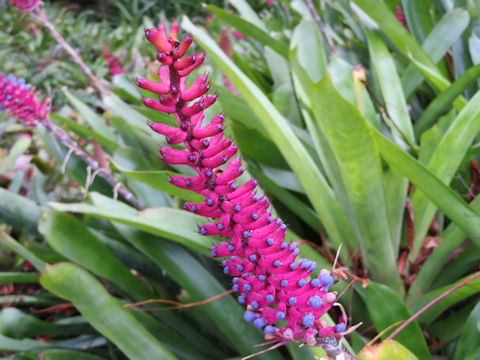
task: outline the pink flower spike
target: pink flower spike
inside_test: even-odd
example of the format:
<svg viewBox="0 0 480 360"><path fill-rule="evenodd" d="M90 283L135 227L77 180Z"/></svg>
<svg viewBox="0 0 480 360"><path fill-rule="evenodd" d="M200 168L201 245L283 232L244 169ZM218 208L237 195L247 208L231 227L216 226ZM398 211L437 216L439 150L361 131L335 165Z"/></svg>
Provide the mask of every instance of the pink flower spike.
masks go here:
<svg viewBox="0 0 480 360"><path fill-rule="evenodd" d="M22 79L18 79L12 75L5 76L4 74L0 74L0 111L4 111L11 116L21 121L26 126L35 126L46 120L49 114L50 110L48 103L39 101L38 97L33 88Z"/></svg>
<svg viewBox="0 0 480 360"><path fill-rule="evenodd" d="M323 337L334 337L338 339L346 333L346 317L342 317L337 326L329 327L320 319L337 302L336 292L328 292L334 280L327 269L321 270L318 277L311 278L316 265L314 261L298 258L299 250L296 242L286 242L287 226L283 221L273 216L270 201L264 196L256 195L257 182L254 178L241 183L239 178L245 171L240 157L235 157L239 149L224 134L224 116L219 114L205 124L205 110L217 100L216 95L207 95L209 88L206 74L199 77L185 90L186 77L204 61L205 53L189 56L179 61L187 52L193 40L187 35L179 45L171 33L169 41L175 45L167 54L163 46L158 58L165 66L159 72L162 84L168 84L169 90L160 96L160 101L144 98L144 103L151 108L175 115L179 129L162 124L149 124L154 131L164 134L172 145L184 142L186 150L180 150L164 147L159 150L165 163L188 165L199 175L190 177L171 176L170 183L183 189L189 189L205 197L202 203L184 202L184 209L210 219L206 224L198 226L198 233L207 236L222 236L222 242L211 247L212 257L225 257L222 263L224 274L234 276L232 290L239 295L238 303L248 306L244 318L258 328L263 328L267 340L283 345L291 341L297 341L309 346L321 346ZM170 26L176 38L176 22ZM144 88L158 85L143 84Z"/></svg>

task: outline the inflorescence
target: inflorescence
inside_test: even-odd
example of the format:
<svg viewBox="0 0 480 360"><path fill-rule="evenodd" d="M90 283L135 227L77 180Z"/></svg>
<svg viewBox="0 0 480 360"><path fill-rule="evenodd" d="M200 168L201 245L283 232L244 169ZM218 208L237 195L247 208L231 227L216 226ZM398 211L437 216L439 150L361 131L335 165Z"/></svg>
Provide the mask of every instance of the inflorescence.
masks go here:
<svg viewBox="0 0 480 360"><path fill-rule="evenodd" d="M5 76L4 74L0 74L0 111L2 110L8 113L9 115L18 119L26 126L34 126L45 121L49 114L50 110L48 103L40 101L35 91L30 85L26 84L24 78L16 79L16 77L12 75Z"/></svg>
<svg viewBox="0 0 480 360"><path fill-rule="evenodd" d="M224 241L211 247L213 257L225 258L222 263L225 274L234 276L232 289L239 294L238 302L248 306L244 318L258 328L262 328L268 340L283 342L298 341L310 346L317 346L325 343L325 337L341 337L346 331L346 316L342 315L337 325L329 326L320 318L336 304L337 293L328 291L334 280L328 270L322 269L317 277L311 278L316 265L313 261L298 258L299 250L296 242L285 242L287 225L269 211L270 203L267 197L256 195L257 181L253 178L242 184L235 182L245 171L240 157L236 156L237 148L230 138L224 136L224 115L218 115L204 125L205 110L217 100L216 94L208 94L210 84L206 75L201 75L187 88L185 78L204 61L205 53L185 56L193 40L191 36L186 35L180 43L177 39L179 25L173 21L168 35L164 25L145 30L146 37L158 51L157 59L162 65L158 71L160 82L137 79L138 86L158 95L158 99L144 98L143 103L150 108L175 116L179 127L173 127L160 123L148 123L153 131L165 135L167 143L173 145L184 144L186 149L182 150L165 147L160 148L161 159L166 163L188 165L196 170L197 176L190 177L172 176L170 182L181 188L193 191L204 196L206 201L199 203L185 202L184 209L213 220L197 228L200 234L211 236L222 236Z"/></svg>
<svg viewBox="0 0 480 360"><path fill-rule="evenodd" d="M38 8L40 4L40 0L5 0L19 9L26 12L32 12Z"/></svg>

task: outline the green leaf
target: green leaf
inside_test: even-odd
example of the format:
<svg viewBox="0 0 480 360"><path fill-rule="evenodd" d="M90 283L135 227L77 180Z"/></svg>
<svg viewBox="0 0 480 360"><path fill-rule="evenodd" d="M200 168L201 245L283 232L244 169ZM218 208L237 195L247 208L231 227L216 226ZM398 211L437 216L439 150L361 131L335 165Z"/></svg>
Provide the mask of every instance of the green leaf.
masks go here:
<svg viewBox="0 0 480 360"><path fill-rule="evenodd" d="M172 171L135 171L129 170L119 164L112 161L112 166L119 171L128 177L146 184L153 188L171 195L176 196L186 201L199 202L203 202L204 197L191 191L179 188L171 184L169 180L170 176L183 176Z"/></svg>
<svg viewBox="0 0 480 360"><path fill-rule="evenodd" d="M300 65L307 73L312 81L316 83L327 74L327 63L326 56L323 49L323 41L318 26L314 21L306 20L302 20L299 25L296 26L293 32L290 43L290 50L297 49L296 54Z"/></svg>
<svg viewBox="0 0 480 360"><path fill-rule="evenodd" d="M286 45L272 37L266 32L252 23L243 19L240 17L224 10L214 5L206 5L207 9L214 13L217 17L232 26L244 35L249 36L256 40L265 46L269 47L285 58L289 57L288 56L288 48Z"/></svg>
<svg viewBox="0 0 480 360"><path fill-rule="evenodd" d="M13 272L0 272L0 283L38 283L39 274L35 273Z"/></svg>
<svg viewBox="0 0 480 360"><path fill-rule="evenodd" d="M331 190L311 157L291 128L288 123L255 84L240 71L209 36L193 24L185 15L182 21L182 27L193 34L202 47L208 50L211 57L216 62L229 78L262 122L270 137L277 145L287 162L298 177L301 184L330 236L335 243L345 242L352 234L351 227L335 199Z"/></svg>
<svg viewBox="0 0 480 360"><path fill-rule="evenodd" d="M469 208L467 203L451 189L443 183L421 164L396 146L376 130L372 129L372 133L376 141L381 154L390 165L399 171L405 176L454 222L464 231L473 237L474 241L480 243L480 219L476 213Z"/></svg>
<svg viewBox="0 0 480 360"><path fill-rule="evenodd" d="M414 64L422 73L433 88L437 91L441 91L445 89L449 86L449 82L435 64L427 52L414 40L410 34L396 18L394 14L390 11L385 3L379 0L352 0L357 5L371 18L375 21L388 38L405 56L411 60Z"/></svg>
<svg viewBox="0 0 480 360"><path fill-rule="evenodd" d="M67 127L69 129L73 131L77 134L82 136L85 138L91 138L96 141L103 146L104 146L111 151L115 151L118 147L118 143L110 140L101 133L96 132L73 120L59 115L51 112L50 117L56 120Z"/></svg>
<svg viewBox="0 0 480 360"><path fill-rule="evenodd" d="M79 334L95 334L95 332L89 325L84 322L80 323L65 324L61 324L43 321L31 315L25 313L13 307L6 307L0 313L0 333L8 337L22 339L20 338L43 336L41 335L62 336Z"/></svg>
<svg viewBox="0 0 480 360"><path fill-rule="evenodd" d="M444 16L435 26L425 41L426 42L420 41L425 52L429 54L434 62L440 61L445 55L452 45L461 35L468 25L470 20L470 17L467 11L463 9L455 9ZM417 69L416 71L414 64L410 64L404 72L402 76L402 85L404 89L406 97L409 98L413 95L416 89L421 83L423 78ZM426 2L422 0L416 1L414 3Z"/></svg>
<svg viewBox="0 0 480 360"><path fill-rule="evenodd" d="M40 231L51 246L61 254L92 272L114 283L123 293L127 294L136 301L140 301L155 298L155 294L151 291L136 277L131 273L130 269L117 259L109 249L89 231L85 225L71 215L50 211L42 217L39 225ZM183 334L193 338L201 336L195 328L188 324L187 319L180 315L173 312L160 311L155 315L175 330L189 325L189 330L184 330ZM177 334L172 331L167 332L163 331L164 337L159 339L173 351L178 343Z"/></svg>
<svg viewBox="0 0 480 360"><path fill-rule="evenodd" d="M40 282L49 291L73 303L80 313L88 320L90 324L111 341L127 356L132 359L147 360L158 358L167 359L175 359L177 358L152 336L121 304L117 299L111 297L98 280L81 268L71 263L60 263L48 267L41 277Z"/></svg>
<svg viewBox="0 0 480 360"><path fill-rule="evenodd" d="M38 235L37 224L41 214L41 208L33 201L26 197L15 194L3 188L0 188L0 220L5 223L10 225L17 229L27 232L33 235Z"/></svg>
<svg viewBox="0 0 480 360"><path fill-rule="evenodd" d="M416 356L405 347L399 343L393 340L387 340L389 341L384 341L379 344L372 347L365 347L357 356L357 360L418 360Z"/></svg>
<svg viewBox="0 0 480 360"><path fill-rule="evenodd" d="M468 87L476 82L480 76L480 64L468 69L446 90L438 95L421 114L416 124L418 129L428 128L430 126L441 116L442 112L447 111L451 106L453 101L467 89Z"/></svg>
<svg viewBox="0 0 480 360"><path fill-rule="evenodd" d="M38 271L42 272L45 268L46 263L38 257L9 235L0 229L0 245L2 245L13 251L22 257L30 262Z"/></svg>
<svg viewBox="0 0 480 360"><path fill-rule="evenodd" d="M392 287L398 292L402 293L402 287L396 263L395 253L392 244L385 204L382 182L382 173L379 155L366 121L361 115L356 107L343 98L335 89L330 78L326 77L313 87L312 102L317 126L326 140L324 145L329 147L329 152L333 155L327 159L332 162L329 167L336 169L337 175L334 182L334 187L354 228L364 262L373 278Z"/></svg>
<svg viewBox="0 0 480 360"><path fill-rule="evenodd" d="M102 118L89 108L89 106L71 94L67 89L62 89L65 95L73 106L74 106L84 119L91 127L93 131L108 139L111 143L116 143L116 138L114 134L110 128L104 123Z"/></svg>
<svg viewBox="0 0 480 360"><path fill-rule="evenodd" d="M423 0L402 0L402 9L406 19L409 29L413 35L419 43L423 43L432 30L434 26L432 16L433 8L433 3L429 3Z"/></svg>
<svg viewBox="0 0 480 360"><path fill-rule="evenodd" d="M451 124L432 155L427 167L439 180L448 185L452 179L475 138L480 130L480 92L478 92L466 105ZM412 207L415 215L414 222L415 236L413 242L413 250L410 254L409 258L414 259L417 255L436 210L433 200L428 198L422 189L416 189L411 196Z"/></svg>
<svg viewBox="0 0 480 360"><path fill-rule="evenodd" d="M381 35L378 31L372 30L365 28L364 31L366 35L368 42L370 57L373 61L374 66L381 89L386 109L390 118L394 122L394 127L390 124L392 128L392 132L396 135L394 138L397 144L405 146L404 139L411 144L415 144L415 139L412 125L408 111L404 94L393 58L390 53Z"/></svg>
<svg viewBox="0 0 480 360"><path fill-rule="evenodd" d="M390 289L382 285L370 282L368 286L366 300L365 302L367 306L369 314L374 323L378 333L387 328L391 325L399 321L406 320L410 318L412 314L401 298ZM424 336L422 330L415 320L395 337L396 340L422 359L432 359ZM383 333L382 338L385 339L395 328L391 328L388 332Z"/></svg>
<svg viewBox="0 0 480 360"><path fill-rule="evenodd" d="M115 95L111 94L104 97L103 102L106 109L107 109L115 115L123 119L134 128L144 132L149 130L147 123L148 123L149 119L140 113L135 110Z"/></svg>
<svg viewBox="0 0 480 360"><path fill-rule="evenodd" d="M459 360L466 359L468 355L472 353L479 346L480 342L480 301L478 301L476 306L472 311L465 324L464 325L462 333L458 341L455 351L454 355L453 360Z"/></svg>
<svg viewBox="0 0 480 360"><path fill-rule="evenodd" d="M205 254L209 254L208 250L210 241L195 231L197 225L203 222L204 218L189 212L183 210L168 208L160 208L148 209L138 213L132 207L130 211L112 210L108 204L115 201L96 193L89 193L96 203L98 199L102 199L102 206L96 206L80 203L74 204L50 203L51 208L61 211L69 211L86 214L122 223L155 235L157 235L191 248Z"/></svg>
<svg viewBox="0 0 480 360"><path fill-rule="evenodd" d="M118 286L126 294L133 293L140 299L154 296L131 272L123 263L119 261L105 245L88 230L86 226L77 219L69 214L52 211L47 211L42 217L39 224L39 230L51 247L70 260L80 264L88 270L110 281Z"/></svg>
<svg viewBox="0 0 480 360"><path fill-rule="evenodd" d="M85 352L69 350L53 349L41 352L41 360L66 360L64 359L73 360L102 360L102 358Z"/></svg>

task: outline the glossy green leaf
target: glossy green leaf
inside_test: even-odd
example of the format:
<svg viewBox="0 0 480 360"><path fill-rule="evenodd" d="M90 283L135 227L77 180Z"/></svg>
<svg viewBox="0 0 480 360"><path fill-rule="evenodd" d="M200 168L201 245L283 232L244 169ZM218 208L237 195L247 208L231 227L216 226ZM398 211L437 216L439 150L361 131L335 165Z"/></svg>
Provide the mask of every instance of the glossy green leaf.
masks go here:
<svg viewBox="0 0 480 360"><path fill-rule="evenodd" d="M395 323L410 318L412 314L401 298L390 289L383 285L370 282L368 286L366 300L365 302L367 306L369 314L374 323L378 333ZM396 340L422 359L432 359L424 336L422 330L415 320L395 337ZM382 334L384 340L395 328L395 327Z"/></svg>
<svg viewBox="0 0 480 360"><path fill-rule="evenodd" d="M41 284L51 292L73 303L78 310L89 322L96 329L115 344L128 358L149 360L155 358L172 359L177 358L160 343L122 306L120 302L108 294L100 282L82 268L70 263L60 263L48 267L41 277Z"/></svg>
<svg viewBox="0 0 480 360"><path fill-rule="evenodd" d="M452 179L475 138L480 130L480 92L478 92L468 103L457 116L448 129L432 155L427 167L438 179L448 185ZM436 210L436 205L420 190L415 190L411 196L411 202L415 216L414 221L415 236L413 242L413 252L409 253L412 260L417 255L432 219Z"/></svg>
<svg viewBox="0 0 480 360"><path fill-rule="evenodd" d="M206 7L220 19L232 26L244 35L251 37L259 42L265 46L267 46L282 56L286 58L288 57L288 48L286 45L272 37L266 32L252 23L243 19L240 17L224 10L214 5L207 5Z"/></svg>
<svg viewBox="0 0 480 360"><path fill-rule="evenodd" d="M36 235L38 234L37 225L36 225L41 214L41 208L33 201L24 196L17 195L3 188L0 188L0 220L5 223L10 225L17 229Z"/></svg>
<svg viewBox="0 0 480 360"><path fill-rule="evenodd" d="M423 43L422 47L431 57L434 62L439 62L445 55L452 45L462 34L468 25L470 20L470 17L467 11L463 9L455 9L444 16L436 25ZM410 98L414 93L417 87L422 83L423 77L415 68L415 64L410 64L404 72L402 76L402 84L407 98ZM416 2L422 2L422 0Z"/></svg>
<svg viewBox="0 0 480 360"><path fill-rule="evenodd" d="M471 210L463 199L451 189L443 183L421 164L400 149L376 130L372 129L372 133L376 141L381 154L390 165L399 171L405 176L454 222L464 231L472 236L475 241L480 240L480 219L475 212Z"/></svg>
<svg viewBox="0 0 480 360"><path fill-rule="evenodd" d="M85 323L60 324L44 321L24 312L12 307L6 307L0 313L0 333L6 336L19 339L29 337L35 337L45 335L57 336L88 334L95 334L95 332Z"/></svg>
<svg viewBox="0 0 480 360"><path fill-rule="evenodd" d="M323 47L322 35L320 33L318 26L314 21L308 20L303 20L300 24L295 27L290 43L290 50L297 48L296 55L300 65L307 73L314 84L324 77L327 73L327 62Z"/></svg>
<svg viewBox="0 0 480 360"><path fill-rule="evenodd" d="M138 298L148 298L153 295L131 272L127 267L116 258L108 248L89 231L87 227L74 217L68 214L52 211L48 211L42 217L39 224L39 230L52 248L70 260L80 264L88 270L114 283L125 293L131 293L136 294Z"/></svg>
<svg viewBox="0 0 480 360"><path fill-rule="evenodd" d="M319 215L330 237L335 239L336 244L342 242L352 234L351 227L335 199L331 190L313 160L286 121L257 86L239 70L210 37L194 24L185 16L182 21L182 27L193 34L202 47L208 50L210 57L219 65L242 95L261 121L271 138L277 145L287 162L296 174L314 208Z"/></svg>
<svg viewBox="0 0 480 360"><path fill-rule="evenodd" d="M39 229L51 246L61 254L92 272L114 283L123 293L127 294L136 301L140 301L155 298L155 294L151 291L136 277L131 273L130 269L117 259L109 249L89 231L87 227L74 217L68 214L49 211L42 218L39 225ZM183 335L187 335L192 338L201 336L195 328L189 325L186 319L173 312L161 311L156 316L175 329L189 326L190 329L184 331ZM173 351L178 342L176 333L170 330L171 336L163 331L164 336L160 340Z"/></svg>
<svg viewBox="0 0 480 360"><path fill-rule="evenodd" d="M389 123L387 123L390 127L395 143L405 149L411 146L414 147L416 143L411 120L408 112L407 105L403 91L394 61L379 32L375 30L364 29L369 47L370 57L373 61L374 67L380 86L386 109L389 119ZM392 245L395 252L397 253L402 232L404 209L407 194L408 180L393 169L387 169L383 181L387 211L392 240Z"/></svg>
<svg viewBox="0 0 480 360"><path fill-rule="evenodd" d="M148 131L149 129L147 124L149 119L140 113L135 110L116 96L111 94L103 98L103 102L106 109L113 113L115 115L123 119L134 128L141 131Z"/></svg>
<svg viewBox="0 0 480 360"><path fill-rule="evenodd" d="M384 341L379 344L372 347L366 347L357 355L357 359L360 360L418 360L416 356L405 347L399 343L393 340L387 340L389 341Z"/></svg>
<svg viewBox="0 0 480 360"><path fill-rule="evenodd" d="M168 208L162 208L148 209L137 214L135 210L132 212L113 210L107 207L95 206L81 203L75 204L49 203L53 208L60 211L69 211L92 215L97 217L122 223L155 235L161 236L203 253L208 254L208 249L211 242L194 230L205 218L183 210ZM104 198L99 194L91 193L90 196Z"/></svg>
<svg viewBox="0 0 480 360"><path fill-rule="evenodd" d="M479 346L480 342L480 301L478 301L477 304L472 311L469 317L464 325L462 333L459 339L456 347L454 356L453 360L460 360L465 359Z"/></svg>
<svg viewBox="0 0 480 360"><path fill-rule="evenodd" d="M400 293L402 289L391 239L388 220L386 213L382 181L382 173L379 154L366 121L361 115L356 107L343 98L335 89L330 79L326 77L313 87L312 102L317 126L322 133L332 155L330 167L336 169L337 175L334 187L355 230L364 262L373 278L380 282L387 284Z"/></svg>
<svg viewBox="0 0 480 360"><path fill-rule="evenodd" d="M63 91L65 95L73 106L74 106L84 119L91 127L93 131L108 139L111 143L116 143L116 138L110 127L109 127L104 123L103 119L92 110L91 110L89 106L71 94L68 90L64 89Z"/></svg>
<svg viewBox="0 0 480 360"><path fill-rule="evenodd" d="M411 144L415 144L415 136L414 138L412 123L410 119L404 94L393 58L390 53L381 35L378 31L365 28L364 31L368 41L369 50L381 89L386 109L389 117L393 122L393 124L386 124L391 126L392 132L396 135L394 138L396 143L405 147L405 141Z"/></svg>
<svg viewBox="0 0 480 360"><path fill-rule="evenodd" d="M418 317L418 321L422 324L429 324L447 309L451 306L456 304L472 295L480 292L480 278L478 277L459 288L440 301L428 309ZM450 285L431 291L425 294L419 299L409 305L410 310L414 313L422 308L431 301L444 293L468 278L470 276L467 276Z"/></svg>

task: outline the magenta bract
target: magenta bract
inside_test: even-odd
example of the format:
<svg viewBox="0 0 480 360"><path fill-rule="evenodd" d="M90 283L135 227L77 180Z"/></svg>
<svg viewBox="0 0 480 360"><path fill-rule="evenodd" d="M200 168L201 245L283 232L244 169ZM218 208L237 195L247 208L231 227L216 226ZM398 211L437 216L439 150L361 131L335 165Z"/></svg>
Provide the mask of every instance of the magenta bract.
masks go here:
<svg viewBox="0 0 480 360"><path fill-rule="evenodd" d="M26 126L34 126L43 121L48 117L50 110L48 103L39 101L39 99L33 88L22 79L17 79L12 75L5 76L4 74L0 74L0 109L6 112L11 116L19 120Z"/></svg>
<svg viewBox="0 0 480 360"><path fill-rule="evenodd" d="M236 181L245 171L240 158L236 156L237 150L231 139L224 136L224 115L218 115L206 123L204 111L216 101L216 95L207 95L210 86L206 75L202 75L187 88L185 77L203 62L205 54L193 54L182 59L193 40L187 35L181 43L176 40L178 25L174 22L172 26L174 33L168 36L164 26L145 30L146 37L159 51L157 58L164 66L158 70L159 82L137 79L137 85L158 95L157 99L143 98L144 104L153 109L174 115L178 123L178 128L158 123L149 123L153 131L165 135L168 144L184 143L185 149L181 150L164 147L159 149L163 161L167 163L188 165L196 170L197 175L192 177L171 176L171 183L181 188L190 190L205 196L205 201L201 203L184 202L185 210L213 219L198 228L199 233L208 236L222 236L225 240L211 248L212 256L226 258L222 263L225 274L233 276L233 290L239 294L238 301L248 306L244 318L258 328L263 329L267 339L282 341L299 340L310 346L318 345L320 337L339 336L345 332L346 318L342 316L338 325L327 327L321 317L332 308L337 298L336 292L328 292L334 280L328 270L321 270L318 277L312 278L312 272L316 266L315 262L305 259L298 259L299 250L296 243L285 241L287 226L282 220L274 217L270 210L270 203L267 198L256 194L257 182L254 178L242 184Z"/></svg>
<svg viewBox="0 0 480 360"><path fill-rule="evenodd" d="M8 0L9 3L15 6L21 10L27 12L31 12L38 8L40 3L40 0Z"/></svg>

